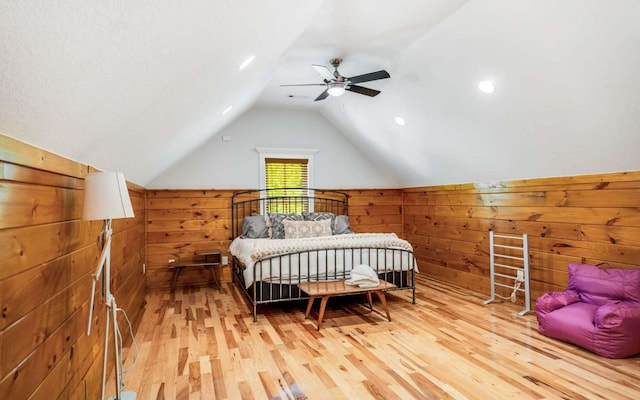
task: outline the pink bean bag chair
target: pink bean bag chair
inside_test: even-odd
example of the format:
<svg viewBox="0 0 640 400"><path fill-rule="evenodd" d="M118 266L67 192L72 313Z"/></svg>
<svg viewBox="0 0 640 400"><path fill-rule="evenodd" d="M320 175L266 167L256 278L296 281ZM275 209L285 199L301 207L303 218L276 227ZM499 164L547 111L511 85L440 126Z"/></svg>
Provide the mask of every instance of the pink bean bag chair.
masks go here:
<svg viewBox="0 0 640 400"><path fill-rule="evenodd" d="M640 353L640 269L601 269L596 266L571 262L568 266L569 272L569 282L567 290L563 292L548 292L537 299L535 310L539 324L538 332L546 336L571 343L608 358L624 358Z"/></svg>

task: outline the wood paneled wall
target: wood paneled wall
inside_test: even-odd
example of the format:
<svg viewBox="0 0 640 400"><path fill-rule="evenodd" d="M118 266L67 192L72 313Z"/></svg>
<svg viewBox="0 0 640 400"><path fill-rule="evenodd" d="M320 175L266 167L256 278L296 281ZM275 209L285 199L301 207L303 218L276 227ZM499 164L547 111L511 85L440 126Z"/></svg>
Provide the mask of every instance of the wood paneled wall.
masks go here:
<svg viewBox="0 0 640 400"><path fill-rule="evenodd" d="M170 287L173 272L167 268L169 259L192 258L195 251L208 249L220 251L223 256L231 257L227 251L231 241L231 196L235 190L148 190L147 195L147 281L150 288ZM207 270L196 268L187 268L180 275L176 286L182 286L186 284L207 285L211 279ZM228 264L222 268L222 276L225 281L231 281L231 270Z"/></svg>
<svg viewBox="0 0 640 400"><path fill-rule="evenodd" d="M342 190L349 194L349 220L353 231L359 233L378 232L395 233L402 238L403 224L402 214L403 192L399 189L367 189L365 190Z"/></svg>
<svg viewBox="0 0 640 400"><path fill-rule="evenodd" d="M103 223L81 221L84 178L91 168L0 135L0 330L0 398L56 398L75 399L98 398L100 388L104 323L104 307L100 302L95 306L92 336L85 335L89 307L91 278L100 253L96 242ZM640 172L402 189L345 190L349 195L350 222L354 232L394 232L413 243L421 273L476 291L489 293L489 248L488 231L529 235L533 300L545 291L565 289L567 282L566 263L573 261L592 263L607 262L617 268L639 267L640 262ZM219 249L225 256L231 240L231 196L234 190L146 190L129 185L136 218L115 221L112 252L112 287L120 307L126 309L134 325L139 321L147 287L160 288L169 286L172 274L167 267L168 259L190 258L197 249ZM182 273L179 284L207 284L209 277L202 269ZM223 280L231 280L229 267L223 269ZM141 270L145 259L147 264L146 280Z"/></svg>
<svg viewBox="0 0 640 400"><path fill-rule="evenodd" d="M104 309L98 289L91 337L86 335L91 289L91 279L97 265L99 254L97 242L103 223L81 221L84 178L91 168L7 137L0 135L0 311L0 399L98 399L101 385L102 353L104 338ZM146 293L145 279L141 279L145 248L144 241L145 220L144 203L145 192L140 188L129 188L136 218L114 221L112 252L112 289L120 307L126 310L131 320L136 323L140 320ZM122 329L124 338L128 340L128 329Z"/></svg>
<svg viewBox="0 0 640 400"><path fill-rule="evenodd" d="M217 249L224 255L231 257L227 250L231 242L231 196L237 190L148 190L147 195L147 233L148 267L147 280L149 287L156 288L170 287L173 272L168 269L168 259L191 258L196 250L209 249ZM402 229L402 190L394 189L380 190L345 190L349 195L349 210L352 229L357 232L395 232L400 236ZM209 273L202 269L195 268L181 273L176 286L188 284L206 285L210 283ZM223 280L231 281L231 271L229 267L223 267Z"/></svg>
<svg viewBox="0 0 640 400"><path fill-rule="evenodd" d="M488 294L490 290L489 229L502 234L529 234L532 300L547 291L562 290L567 286L567 264L574 261L593 264L607 262L613 267L621 268L640 267L640 172L538 179L479 184L451 185L404 189L404 235L414 246L420 271L441 280Z"/></svg>

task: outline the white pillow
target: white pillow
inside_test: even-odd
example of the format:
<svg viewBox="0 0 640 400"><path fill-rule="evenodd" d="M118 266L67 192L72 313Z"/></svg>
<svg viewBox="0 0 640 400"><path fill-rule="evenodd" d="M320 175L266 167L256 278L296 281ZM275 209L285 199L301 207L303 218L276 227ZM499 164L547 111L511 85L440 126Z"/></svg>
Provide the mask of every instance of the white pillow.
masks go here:
<svg viewBox="0 0 640 400"><path fill-rule="evenodd" d="M326 220L312 221L297 221L283 220L284 230L286 239L301 238L307 238L325 236L331 236L332 234L331 219L324 219Z"/></svg>

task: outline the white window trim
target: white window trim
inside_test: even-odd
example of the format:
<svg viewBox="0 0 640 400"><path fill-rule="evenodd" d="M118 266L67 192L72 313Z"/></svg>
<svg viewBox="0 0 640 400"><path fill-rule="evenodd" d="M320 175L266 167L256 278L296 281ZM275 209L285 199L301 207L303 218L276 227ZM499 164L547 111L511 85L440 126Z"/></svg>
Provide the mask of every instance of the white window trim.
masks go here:
<svg viewBox="0 0 640 400"><path fill-rule="evenodd" d="M307 149L285 148L271 148L257 147L256 150L259 154L259 165L260 171L259 180L260 184L259 188L262 189L266 188L265 158L270 158L306 159L308 163L307 165L308 177L308 188L314 188L314 155L320 151L317 149Z"/></svg>

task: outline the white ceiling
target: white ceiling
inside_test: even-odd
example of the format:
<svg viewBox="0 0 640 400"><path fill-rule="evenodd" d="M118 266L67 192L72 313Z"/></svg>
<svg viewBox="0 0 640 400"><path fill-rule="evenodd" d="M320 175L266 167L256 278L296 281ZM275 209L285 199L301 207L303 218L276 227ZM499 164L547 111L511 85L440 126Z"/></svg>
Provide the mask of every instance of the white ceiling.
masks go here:
<svg viewBox="0 0 640 400"><path fill-rule="evenodd" d="M582 174L640 169L640 7L638 0L567 0L560 2L553 0L438 0L307 0L255 0L171 1L3 0L0 4L0 132L100 169L123 171L129 180L144 186L158 174L185 157L254 105L317 110L368 156L406 186ZM353 93L314 103L322 87L282 88L281 84L322 82L310 64L327 64L332 57L342 57L341 74L351 76L386 68L392 78L361 84L383 92L373 99ZM493 96L478 92L477 82L491 78L497 87ZM237 66L252 53L257 59L242 72ZM408 122L403 128L392 123L397 114Z"/></svg>
<svg viewBox="0 0 640 400"><path fill-rule="evenodd" d="M329 101L316 102L312 101L325 89L321 87L279 87L283 84L321 84L322 80L318 73L310 66L313 64L324 65L334 71L329 61L333 58L343 58L339 71L345 76L349 77L383 69L402 51L464 4L468 0L432 0L428 1L404 0L396 0L390 8L388 2L365 0L326 0L305 31L288 50L285 56L272 72L269 80L258 100L259 105L312 109L319 109ZM387 82L377 81L360 85L377 89L383 88ZM346 94L350 96L360 96L355 94Z"/></svg>

